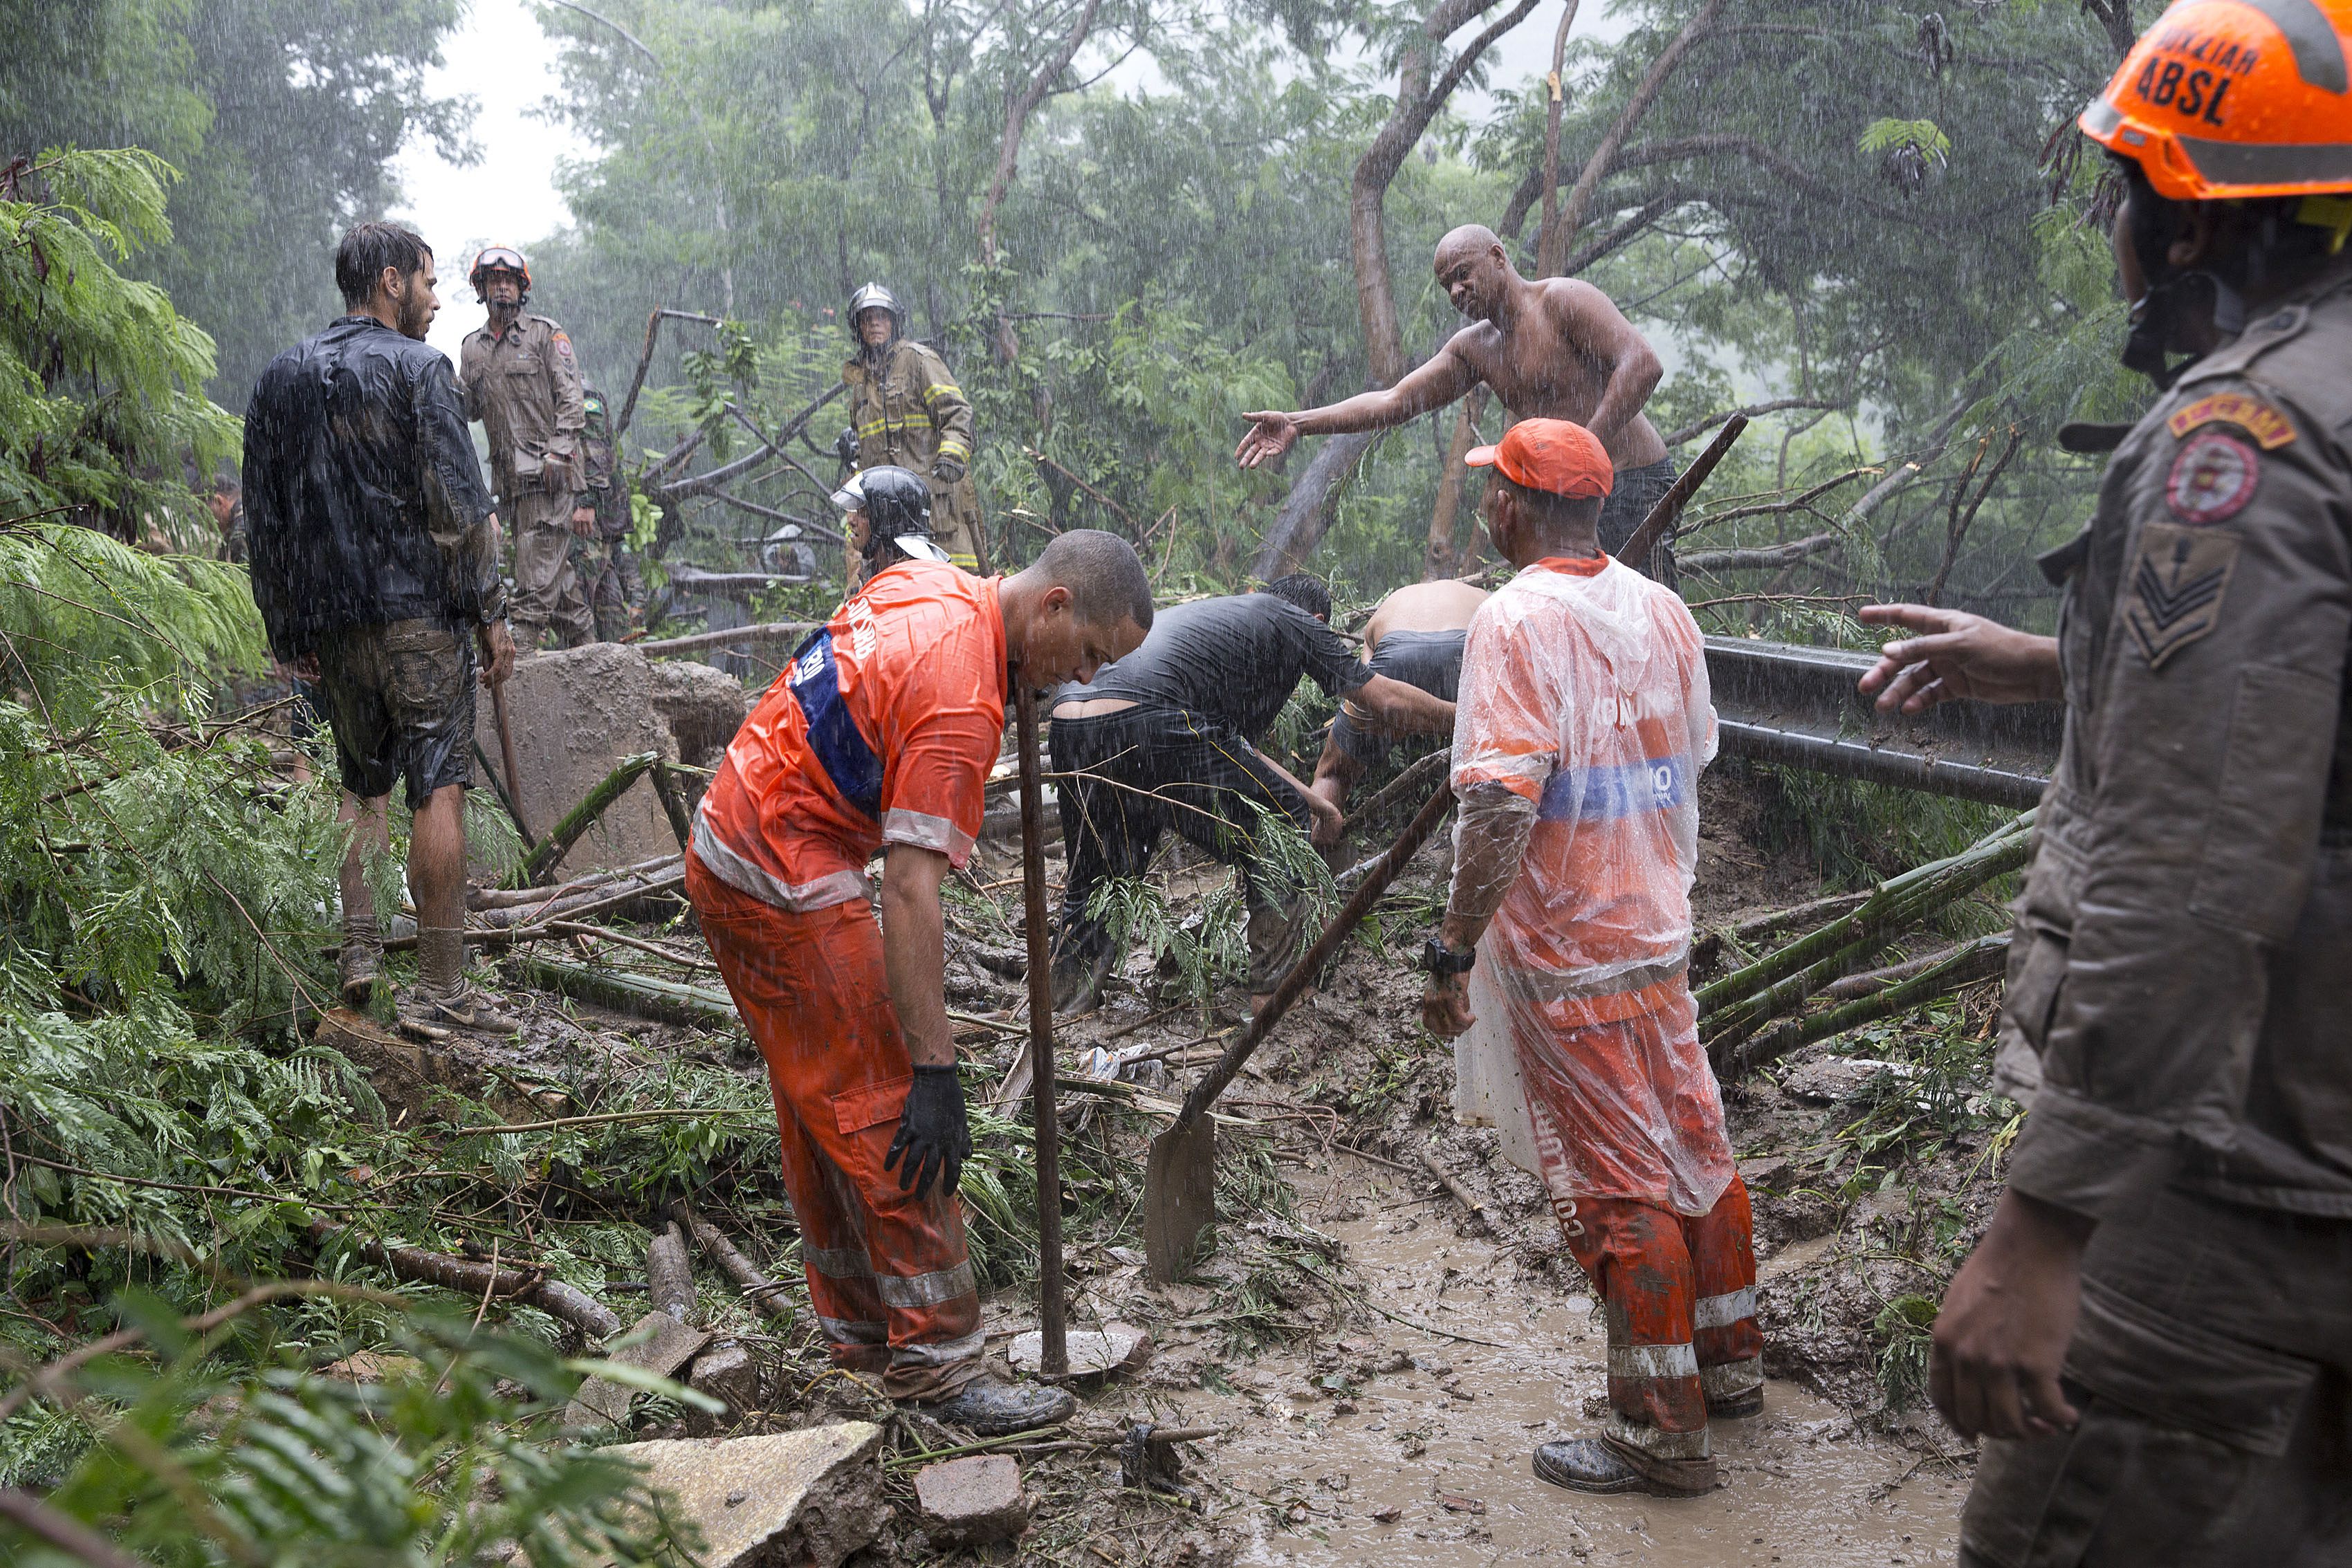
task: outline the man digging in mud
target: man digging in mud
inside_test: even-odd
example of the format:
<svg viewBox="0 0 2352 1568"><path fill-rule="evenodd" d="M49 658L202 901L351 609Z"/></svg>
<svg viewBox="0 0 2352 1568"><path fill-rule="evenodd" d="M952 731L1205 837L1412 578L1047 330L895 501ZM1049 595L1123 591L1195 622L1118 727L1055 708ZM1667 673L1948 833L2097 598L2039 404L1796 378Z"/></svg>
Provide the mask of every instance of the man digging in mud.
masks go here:
<svg viewBox="0 0 2352 1568"><path fill-rule="evenodd" d="M1087 909L1095 891L1108 877L1142 875L1163 831L1171 829L1239 872L1249 910L1250 987L1255 1006L1273 992L1292 957L1299 887L1278 877L1257 851L1262 819L1277 816L1302 829L1321 817L1335 838L1339 811L1256 748L1305 674L1330 695L1351 701L1399 728L1434 730L1451 725L1452 704L1371 671L1328 624L1331 601L1322 582L1296 573L1258 592L1206 599L1171 607L1161 614L1142 647L1087 685L1059 692L1052 710L1051 753L1057 772L1075 775L1057 792L1069 862L1055 943L1055 993L1058 1009L1089 1002L1111 959L1108 932Z"/></svg>
<svg viewBox="0 0 2352 1568"><path fill-rule="evenodd" d="M1404 585L1389 594L1375 610L1365 631L1367 664L1377 674L1412 685L1450 704L1456 693L1467 626L1489 592L1470 583L1449 580ZM1449 735L1451 723L1414 731L1384 724L1355 700L1342 698L1315 772L1311 789L1333 808L1333 814L1318 814L1313 841L1323 847L1337 842L1348 793L1370 765L1386 758L1396 737L1402 734Z"/></svg>
<svg viewBox="0 0 2352 1568"><path fill-rule="evenodd" d="M1622 546L1677 477L1666 446L1642 410L1664 372L1655 353L1604 293L1588 282L1566 278L1528 280L1517 274L1497 235L1481 225L1457 226L1442 238L1435 252L1435 277L1459 312L1472 319L1437 354L1391 387L1300 413L1258 412L1244 415L1254 423L1234 454L1242 467L1255 467L1281 456L1302 435L1334 434L1393 427L1457 400L1483 381L1515 418L1545 417L1579 423L1599 439L1611 456L1614 477L1598 522L1601 548L1612 552ZM1670 541L1660 541L1647 561L1630 563L1659 581L1675 580Z"/></svg>
<svg viewBox="0 0 2352 1568"><path fill-rule="evenodd" d="M1469 630L1460 684L1452 778L1461 811L1447 913L1425 951L1424 1022L1448 1039L1471 1027L1470 970L1480 970L1483 1006L1499 1009L1515 1047L1543 1178L1572 1251L1606 1304L1610 1416L1601 1437L1542 1444L1533 1458L1539 1478L1578 1491L1698 1495L1716 1485L1707 1417L1755 1414L1763 1396L1748 1197L1733 1163L1716 1082L1700 1043L1685 974L1697 834L1696 778L1717 747L1701 634L1679 597L1602 554L1595 528L1612 479L1609 455L1596 436L1570 422L1534 418L1467 459L1494 468L1481 507L1497 552L1521 570L1478 612Z"/></svg>
<svg viewBox="0 0 2352 1568"><path fill-rule="evenodd" d="M873 559L874 574L800 650L739 731L695 819L685 887L747 1030L767 1060L810 1297L837 1366L878 1375L886 1395L988 1436L1064 1420L1075 1406L1067 1392L1008 1385L983 1375L983 1331L956 1186L971 1141L943 991L942 878L969 857L983 815L983 784L999 754L1011 680L1043 685L1085 677L1139 645L1154 617L1148 580L1132 549L1113 535L1083 529L1056 536L1034 565L1008 578L977 580L941 559ZM868 911L867 861L884 853L880 929Z"/></svg>
<svg viewBox="0 0 2352 1568"><path fill-rule="evenodd" d="M356 825L341 876L344 939L340 967L344 1001L365 1006L382 965L382 941L362 856L386 845L388 792L404 779L414 817L407 879L418 915L419 983L399 1001L407 1022L511 1035L520 1028L465 977L463 936L466 853L464 792L471 778L478 642L483 686L507 678L514 658L498 564L498 520L479 475L458 388L445 356L423 341L438 308L433 253L415 234L390 224L357 225L340 243L335 275L348 313L320 334L275 358L257 383L247 415L244 477L253 591L274 656L320 694L335 739L343 791L342 819Z"/></svg>

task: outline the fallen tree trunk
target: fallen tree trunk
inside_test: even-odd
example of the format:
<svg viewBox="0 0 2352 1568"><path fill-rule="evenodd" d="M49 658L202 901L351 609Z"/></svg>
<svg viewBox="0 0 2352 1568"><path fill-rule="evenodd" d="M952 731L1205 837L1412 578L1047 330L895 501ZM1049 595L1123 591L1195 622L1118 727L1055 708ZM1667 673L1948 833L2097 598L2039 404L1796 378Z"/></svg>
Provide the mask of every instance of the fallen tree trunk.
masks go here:
<svg viewBox="0 0 2352 1568"><path fill-rule="evenodd" d="M651 640L631 644L648 658L681 656L750 643L796 643L819 626L816 622L783 622L756 623L722 631L708 632L667 639Z"/></svg>
<svg viewBox="0 0 2352 1568"><path fill-rule="evenodd" d="M348 1228L321 1218L310 1221L310 1233L315 1243L341 1238L363 1258L401 1278L436 1285L478 1300L487 1297L534 1306L599 1341L617 1336L625 1326L619 1317L580 1290L547 1276L543 1270L525 1268L494 1268L489 1262L359 1238Z"/></svg>
<svg viewBox="0 0 2352 1568"><path fill-rule="evenodd" d="M695 1295L685 1237L674 1219L655 1230L647 1248L647 1275L649 1301L655 1311L667 1313L683 1325L695 1317Z"/></svg>
<svg viewBox="0 0 2352 1568"><path fill-rule="evenodd" d="M1856 909L1700 990L1695 996L1700 1020L1710 1031L1710 1051L1728 1051L1773 1019L1795 1010L1820 988L1860 968L1895 936L1997 876L2022 866L2029 852L2033 812L2028 811L1958 855L1923 866L1887 881Z"/></svg>
<svg viewBox="0 0 2352 1568"><path fill-rule="evenodd" d="M738 1020L732 1002L727 996L695 986L532 956L516 956L510 962L526 982L621 1011L659 1021L694 1026L731 1025Z"/></svg>
<svg viewBox="0 0 2352 1568"><path fill-rule="evenodd" d="M1709 1044L1710 1061L1720 1075L1742 1073L1770 1062L1807 1044L1915 1009L1927 1002L2000 975L2005 965L2010 937L2004 934L1979 938L1936 956L1931 963L1907 978L1871 995L1780 1026L1745 1042L1720 1040Z"/></svg>
<svg viewBox="0 0 2352 1568"><path fill-rule="evenodd" d="M1823 552L1843 542L1843 535L1829 531L1778 546L1734 549L1696 552L1678 558L1680 570L1717 575L1730 571L1778 570Z"/></svg>
<svg viewBox="0 0 2352 1568"><path fill-rule="evenodd" d="M768 1315L790 1322L795 1314L788 1297L788 1287L764 1274L721 1230L685 1202L675 1205L672 1211L685 1224L696 1242L746 1298Z"/></svg>

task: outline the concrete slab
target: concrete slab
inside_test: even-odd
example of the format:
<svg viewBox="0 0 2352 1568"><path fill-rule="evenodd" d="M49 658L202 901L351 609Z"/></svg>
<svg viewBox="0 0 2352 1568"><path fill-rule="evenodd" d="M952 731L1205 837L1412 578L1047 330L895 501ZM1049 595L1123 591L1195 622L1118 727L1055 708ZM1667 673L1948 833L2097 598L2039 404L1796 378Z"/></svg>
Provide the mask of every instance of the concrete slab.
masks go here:
<svg viewBox="0 0 2352 1568"><path fill-rule="evenodd" d="M873 1462L883 1431L872 1422L845 1422L782 1434L722 1440L661 1440L614 1446L602 1452L648 1467L648 1485L668 1496L680 1517L699 1526L706 1568L838 1567L845 1559L878 1540L888 1519L879 1464Z"/></svg>
<svg viewBox="0 0 2352 1568"><path fill-rule="evenodd" d="M1139 1370L1150 1360L1153 1347L1149 1333L1139 1327L1113 1321L1098 1331L1072 1329L1066 1335L1070 1377L1107 1376L1114 1372ZM1035 1330L1017 1334L1006 1349L1007 1360L1015 1372L1034 1375L1042 1371L1042 1334Z"/></svg>
<svg viewBox="0 0 2352 1568"><path fill-rule="evenodd" d="M930 1465L917 1473L914 1483L925 1531L936 1546L974 1546L1013 1539L1026 1528L1031 1511L1016 1462L1009 1454L973 1455Z"/></svg>
<svg viewBox="0 0 2352 1568"><path fill-rule="evenodd" d="M666 1312L648 1312L633 1325L627 1337L650 1336L617 1350L611 1359L673 1378L713 1337L709 1330L688 1328ZM636 1389L603 1378L587 1378L565 1410L564 1424L572 1427L587 1427L600 1420L615 1426L625 1423Z"/></svg>
<svg viewBox="0 0 2352 1568"><path fill-rule="evenodd" d="M688 1378L688 1386L721 1402L727 1407L722 1415L689 1408L685 1416L688 1431L694 1436L709 1436L730 1427L761 1407L762 1368L752 1348L740 1341L730 1339L714 1342L696 1357Z"/></svg>
<svg viewBox="0 0 2352 1568"><path fill-rule="evenodd" d="M727 743L747 709L745 695L727 677L704 666L666 660L658 670L634 648L616 643L591 643L573 649L520 657L506 691L521 782L520 804L535 834L546 832L628 756L652 751L672 760L706 759ZM621 866L677 851L676 838L649 779L639 779L568 853L563 866L573 872ZM494 766L501 765L493 706L487 690L478 700L477 736Z"/></svg>

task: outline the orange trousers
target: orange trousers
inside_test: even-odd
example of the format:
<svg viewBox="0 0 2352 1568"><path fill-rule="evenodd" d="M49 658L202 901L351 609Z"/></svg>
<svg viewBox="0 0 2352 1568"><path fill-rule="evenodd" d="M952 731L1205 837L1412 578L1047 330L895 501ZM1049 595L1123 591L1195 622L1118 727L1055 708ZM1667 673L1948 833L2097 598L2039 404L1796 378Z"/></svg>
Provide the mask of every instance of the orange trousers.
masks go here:
<svg viewBox="0 0 2352 1568"><path fill-rule="evenodd" d="M880 931L863 900L808 912L786 912L720 883L690 851L685 861L685 888L740 1015L767 1061L782 1142L782 1175L801 1228L803 1265L813 1305L837 1366L881 1376L884 1392L895 1399L936 1398L953 1392L980 1373L984 1339L959 1197L940 1183L920 1199L899 1187L898 1172L882 1169L911 1082L911 1064L887 993Z"/></svg>
<svg viewBox="0 0 2352 1568"><path fill-rule="evenodd" d="M1736 1176L1707 1215L1692 1218L1643 1200L1581 1197L1563 1221L1571 1250L1603 1298L1608 1340L1608 1390L1612 1411L1605 1436L1658 1461L1710 1461L1706 1426L1710 1408L1742 1411L1761 1393L1762 1340L1756 1321L1751 1207L1744 1185Z"/></svg>

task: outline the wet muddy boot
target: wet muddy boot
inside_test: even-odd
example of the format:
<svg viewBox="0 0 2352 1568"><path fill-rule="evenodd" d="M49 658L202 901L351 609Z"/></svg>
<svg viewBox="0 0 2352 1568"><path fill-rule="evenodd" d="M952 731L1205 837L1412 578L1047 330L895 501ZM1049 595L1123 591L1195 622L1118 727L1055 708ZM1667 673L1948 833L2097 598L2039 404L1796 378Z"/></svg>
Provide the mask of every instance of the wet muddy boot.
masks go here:
<svg viewBox="0 0 2352 1568"><path fill-rule="evenodd" d="M1751 1417L1761 1413L1764 1402L1764 1388L1759 1385L1738 1393L1719 1396L1710 1392L1706 1398L1706 1409L1710 1417L1734 1419Z"/></svg>
<svg viewBox="0 0 2352 1568"><path fill-rule="evenodd" d="M1601 1437L1581 1437L1539 1445L1533 1454L1533 1469L1538 1479L1568 1490L1599 1495L1636 1492L1668 1497L1697 1496L1713 1490L1717 1482L1714 1460L1659 1460L1639 1455Z"/></svg>
<svg viewBox="0 0 2352 1568"><path fill-rule="evenodd" d="M397 1007L402 1022L436 1030L456 1028L486 1034L511 1036L520 1033L520 1021L499 1009L489 997L465 977L463 931L428 927L419 932L419 982L403 994Z"/></svg>
<svg viewBox="0 0 2352 1568"><path fill-rule="evenodd" d="M363 923L356 920L346 921L344 938L338 958L339 986L342 1003L349 1008L363 1011L372 1005L382 969L383 951L382 939L372 918Z"/></svg>
<svg viewBox="0 0 2352 1568"><path fill-rule="evenodd" d="M1058 1014L1082 1014L1092 1010L1098 1004L1101 988L1110 970L1113 955L1107 949L1091 959L1072 954L1055 959L1050 971L1055 1011Z"/></svg>
<svg viewBox="0 0 2352 1568"><path fill-rule="evenodd" d="M982 1437L1000 1436L1057 1425L1068 1419L1076 1407L1076 1398L1066 1389L1005 1382L992 1375L979 1376L945 1398L919 1402L917 1407L937 1420L968 1429Z"/></svg>

